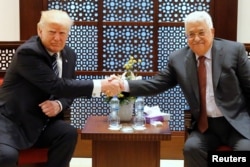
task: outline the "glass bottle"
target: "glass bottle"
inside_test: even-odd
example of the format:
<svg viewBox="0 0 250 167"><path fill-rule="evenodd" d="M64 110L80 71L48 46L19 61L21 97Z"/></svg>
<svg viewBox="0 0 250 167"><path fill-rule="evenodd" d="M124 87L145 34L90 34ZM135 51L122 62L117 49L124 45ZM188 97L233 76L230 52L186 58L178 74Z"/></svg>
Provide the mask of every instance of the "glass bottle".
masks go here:
<svg viewBox="0 0 250 167"><path fill-rule="evenodd" d="M144 128L145 124L146 120L145 122L144 109L144 99L142 97L138 97L135 102L135 112L136 114L134 118L133 125L135 129L142 128Z"/></svg>
<svg viewBox="0 0 250 167"><path fill-rule="evenodd" d="M120 106L120 103L118 98L116 97L118 96L114 96L110 101L110 113L108 119L110 128L118 128L120 125L120 119L118 115L119 110Z"/></svg>

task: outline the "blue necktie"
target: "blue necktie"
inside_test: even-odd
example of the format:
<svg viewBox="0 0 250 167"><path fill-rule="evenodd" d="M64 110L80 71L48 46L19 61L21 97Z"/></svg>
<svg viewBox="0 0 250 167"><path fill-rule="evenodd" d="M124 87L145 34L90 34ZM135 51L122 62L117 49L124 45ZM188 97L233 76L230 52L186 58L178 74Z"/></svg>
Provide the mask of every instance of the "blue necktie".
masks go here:
<svg viewBox="0 0 250 167"><path fill-rule="evenodd" d="M56 52L54 55L53 53L52 60L52 67L56 75L59 76L59 72L57 64L57 56L58 56Z"/></svg>

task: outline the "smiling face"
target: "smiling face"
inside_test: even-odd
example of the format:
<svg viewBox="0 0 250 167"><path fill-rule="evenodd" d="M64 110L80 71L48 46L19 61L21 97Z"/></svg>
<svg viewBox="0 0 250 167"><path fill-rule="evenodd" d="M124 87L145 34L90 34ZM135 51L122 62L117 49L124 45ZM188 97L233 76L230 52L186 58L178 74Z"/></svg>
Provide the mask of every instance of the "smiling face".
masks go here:
<svg viewBox="0 0 250 167"><path fill-rule="evenodd" d="M214 29L209 27L206 23L205 21L193 21L195 22L190 22L186 24L186 33L189 47L191 48L194 53L200 56L204 55L210 48L212 46L214 35Z"/></svg>
<svg viewBox="0 0 250 167"><path fill-rule="evenodd" d="M55 53L61 51L64 47L66 43L67 37L68 39L69 28L66 26L61 24L55 23L47 23L43 25L38 27L38 34L43 44L47 50L53 53Z"/></svg>

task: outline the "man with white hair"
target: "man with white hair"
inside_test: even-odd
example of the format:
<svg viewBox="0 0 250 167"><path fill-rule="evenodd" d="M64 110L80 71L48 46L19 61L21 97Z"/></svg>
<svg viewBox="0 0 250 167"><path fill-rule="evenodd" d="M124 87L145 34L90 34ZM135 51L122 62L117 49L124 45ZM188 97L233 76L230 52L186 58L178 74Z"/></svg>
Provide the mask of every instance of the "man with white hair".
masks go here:
<svg viewBox="0 0 250 167"><path fill-rule="evenodd" d="M232 147L236 151L250 151L250 111L249 107L250 101L250 63L248 59L244 45L236 42L222 39L214 38L214 31L212 20L209 14L203 11L196 11L186 16L185 23L185 31L187 38L187 46L172 53L169 58L169 62L163 70L153 78L149 80L138 80L124 81L124 91L130 93L130 96L149 96L161 93L177 85L181 88L190 107L193 120L193 128L184 146L184 157L188 167L207 167L207 157L208 151L214 150L220 145L227 145ZM201 66L205 75L199 76L198 72ZM206 87L201 87L199 81ZM204 114L204 118L200 116Z"/></svg>
<svg viewBox="0 0 250 167"><path fill-rule="evenodd" d="M74 98L83 96L88 97L94 96L104 92L110 95L114 95L120 92L120 83L116 81L110 81L109 79L101 80L75 80L75 75L76 53L70 48L66 44L70 29L73 23L67 13L59 10L51 10L47 11L43 11L37 28L38 36L33 36L17 49L10 65L5 75L3 84L0 88L0 167L16 167L17 163L19 150L26 149L33 146L40 147L49 147L47 167L64 167L68 166L75 148L77 137L77 131L73 126L62 120L64 112L72 103Z"/></svg>

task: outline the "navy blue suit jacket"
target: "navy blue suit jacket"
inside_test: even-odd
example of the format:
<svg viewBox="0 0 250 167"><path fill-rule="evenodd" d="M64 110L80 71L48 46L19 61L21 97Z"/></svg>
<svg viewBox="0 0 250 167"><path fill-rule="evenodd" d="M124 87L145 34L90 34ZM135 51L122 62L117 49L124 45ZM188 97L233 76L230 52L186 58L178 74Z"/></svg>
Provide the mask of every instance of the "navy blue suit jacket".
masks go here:
<svg viewBox="0 0 250 167"><path fill-rule="evenodd" d="M19 149L23 149L32 146L37 140L47 119L47 118L38 105L42 102L49 99L52 95L62 103L63 109L67 109L72 104L74 97L87 96L91 96L93 88L93 82L90 80L79 81L81 80L74 80L75 76L75 71L76 55L74 51L67 46L61 51L62 61L63 65L62 72L62 78L58 78L53 71L50 56L42 44L39 37L35 36L28 40L18 48L6 73L4 78L4 82L0 90L0 143L4 143ZM52 119L58 119L62 118L63 111L58 116Z"/></svg>

